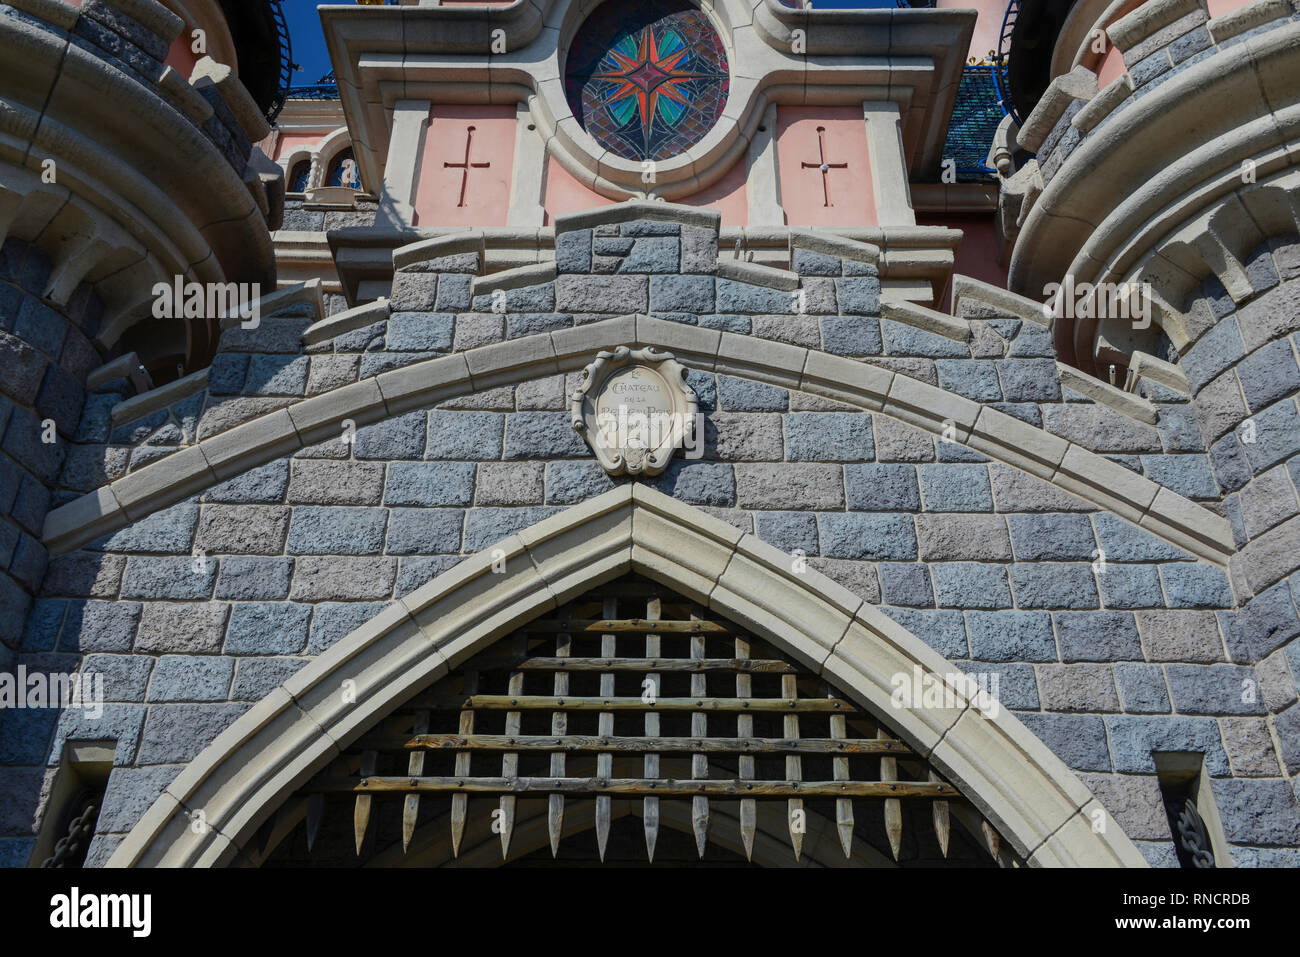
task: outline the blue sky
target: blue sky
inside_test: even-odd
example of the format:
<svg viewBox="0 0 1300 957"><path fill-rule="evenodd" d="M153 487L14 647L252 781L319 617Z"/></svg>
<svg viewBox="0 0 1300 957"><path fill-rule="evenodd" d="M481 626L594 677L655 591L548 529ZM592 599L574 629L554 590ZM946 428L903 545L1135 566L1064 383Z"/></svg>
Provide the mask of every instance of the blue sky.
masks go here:
<svg viewBox="0 0 1300 957"><path fill-rule="evenodd" d="M283 0L282 6L290 29L294 62L299 65L299 70L295 73L294 84L300 86L314 84L331 69L320 24L316 0ZM819 8L865 8L894 6L893 0L814 0L814 5Z"/></svg>

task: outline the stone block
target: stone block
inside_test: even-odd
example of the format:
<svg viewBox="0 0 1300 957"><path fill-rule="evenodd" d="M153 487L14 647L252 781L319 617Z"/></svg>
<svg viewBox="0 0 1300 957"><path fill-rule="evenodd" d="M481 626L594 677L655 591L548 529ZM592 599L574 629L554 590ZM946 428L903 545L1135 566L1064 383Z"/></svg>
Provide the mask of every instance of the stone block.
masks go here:
<svg viewBox="0 0 1300 957"><path fill-rule="evenodd" d="M649 312L649 275L559 275L555 282L555 303L553 308L569 313L608 313L611 303L617 303L618 314Z"/></svg>
<svg viewBox="0 0 1300 957"><path fill-rule="evenodd" d="M919 552L922 561L1009 561L1012 556L1012 545L1007 529L1006 520L998 516L957 514L921 514L916 517ZM850 482L850 507L853 507L853 486Z"/></svg>
<svg viewBox="0 0 1300 957"><path fill-rule="evenodd" d="M141 764L175 764L188 763L219 734L247 710L248 704L172 704L151 707L141 734L138 759Z"/></svg>
<svg viewBox="0 0 1300 957"><path fill-rule="evenodd" d="M1122 707L1125 712L1136 714L1167 714L1172 710L1163 671L1158 665L1131 663L1122 663L1115 666L1115 675Z"/></svg>
<svg viewBox="0 0 1300 957"><path fill-rule="evenodd" d="M928 567L924 564L883 563L879 567L879 575L883 602L892 605L929 608L934 606L934 597ZM922 558L924 559L924 546L922 546Z"/></svg>
<svg viewBox="0 0 1300 957"><path fill-rule="evenodd" d="M226 701L233 678L235 662L233 658L214 656L163 655L158 661L149 690L149 702L179 702Z"/></svg>
<svg viewBox="0 0 1300 957"><path fill-rule="evenodd" d="M1112 666L1103 664L1042 665L1038 670L1038 684L1044 710L1058 712L1114 713L1121 710Z"/></svg>
<svg viewBox="0 0 1300 957"><path fill-rule="evenodd" d="M1116 411L1103 406L1083 403L1068 403L1044 408L1044 429L1094 452L1162 452L1159 432L1154 427L1136 421Z"/></svg>
<svg viewBox="0 0 1300 957"><path fill-rule="evenodd" d="M1284 780L1251 780L1239 779L1211 780L1214 797L1227 841L1236 844L1295 846L1300 843L1300 815L1295 794Z"/></svg>
<svg viewBox="0 0 1300 957"><path fill-rule="evenodd" d="M558 512L559 508L534 506L519 508L476 508L467 512L464 535L464 553L474 554L495 545L504 539Z"/></svg>
<svg viewBox="0 0 1300 957"><path fill-rule="evenodd" d="M288 553L295 555L367 555L380 553L388 514L386 509L336 506L300 506L294 509L286 547Z"/></svg>
<svg viewBox="0 0 1300 957"><path fill-rule="evenodd" d="M556 505L575 504L614 488L614 482L596 461L562 461L547 463L545 475L545 499L547 504ZM730 493L734 501L734 478L731 482L733 489ZM730 468L725 468L726 473L730 474Z"/></svg>
<svg viewBox="0 0 1300 957"><path fill-rule="evenodd" d="M916 561L917 547L914 525L910 516L884 513L831 513L818 515L822 555L836 558L900 561Z"/></svg>
<svg viewBox="0 0 1300 957"><path fill-rule="evenodd" d="M1236 371L1249 408L1253 412L1257 412L1279 400L1296 395L1300 390L1300 371L1291 342L1285 338L1263 346L1245 358L1238 366Z"/></svg>
<svg viewBox="0 0 1300 957"><path fill-rule="evenodd" d="M984 465L952 464L919 465L922 498L926 510L936 512L971 512L992 511L993 503L988 471Z"/></svg>
<svg viewBox="0 0 1300 957"><path fill-rule="evenodd" d="M871 416L863 413L832 412L828 413L793 413L785 417L786 449L790 461L853 462L871 461L875 456Z"/></svg>
<svg viewBox="0 0 1300 957"><path fill-rule="evenodd" d="M194 548L210 555L243 555L248 554L279 555L283 550L290 509L283 506L257 505L205 505L202 511Z"/></svg>
<svg viewBox="0 0 1300 957"><path fill-rule="evenodd" d="M710 457L728 461L781 461L784 457L784 445L781 422L778 417L755 413L716 413L705 417L705 448Z"/></svg>
<svg viewBox="0 0 1300 957"><path fill-rule="evenodd" d="M416 411L385 420L381 422L357 429L353 441L353 453L357 459L398 460L421 459L424 454L428 416L422 411Z"/></svg>
<svg viewBox="0 0 1300 957"><path fill-rule="evenodd" d="M1223 664L1215 665L1181 664L1170 663L1164 667L1174 709L1183 714L1237 715L1262 713L1264 709L1260 700L1253 670L1245 666Z"/></svg>
<svg viewBox="0 0 1300 957"><path fill-rule="evenodd" d="M144 604L133 648L136 653L154 653L217 654L221 649L229 607L226 603L185 603L151 602Z"/></svg>
<svg viewBox="0 0 1300 957"><path fill-rule="evenodd" d="M817 524L815 515L803 512L789 511L761 512L756 515L756 533L761 539L788 554L800 553L805 556L818 554L818 539Z"/></svg>
<svg viewBox="0 0 1300 957"><path fill-rule="evenodd" d="M650 278L650 310L654 312L681 312L699 315L715 313L714 277L706 275L655 275Z"/></svg>
<svg viewBox="0 0 1300 957"><path fill-rule="evenodd" d="M914 466L899 464L852 464L845 467L844 476L848 508L852 510L873 511L914 511L920 509L920 493Z"/></svg>
<svg viewBox="0 0 1300 957"><path fill-rule="evenodd" d="M459 509L393 508L390 514L387 535L386 550L388 554L400 555L438 553L459 553L465 512Z"/></svg>
<svg viewBox="0 0 1300 957"><path fill-rule="evenodd" d="M1098 607L1098 595L1091 565L1086 563L1056 563L1020 564L1012 567L1012 585L1018 608L1085 609Z"/></svg>
<svg viewBox="0 0 1300 957"><path fill-rule="evenodd" d="M1101 717L1088 715L1020 713L1016 715L1030 732L1041 740L1070 767L1078 771L1110 771L1112 767L1110 756L1107 750L1106 728Z"/></svg>
<svg viewBox="0 0 1300 957"><path fill-rule="evenodd" d="M251 602L233 604L225 637L224 650L225 655L286 655L302 653L306 644L312 610L311 605L288 602Z"/></svg>
<svg viewBox="0 0 1300 957"><path fill-rule="evenodd" d="M288 657L246 658L239 660L230 694L231 700L256 702L264 698L309 662L308 658Z"/></svg>
<svg viewBox="0 0 1300 957"><path fill-rule="evenodd" d="M217 573L217 561L176 557L131 556L128 561L122 584L122 597L129 599L165 599L186 600L203 599L211 596Z"/></svg>
<svg viewBox="0 0 1300 957"><path fill-rule="evenodd" d="M1161 571L1168 607L1173 608L1226 608L1233 604L1232 590L1226 575L1217 567L1198 563L1175 563L1161 566Z"/></svg>
<svg viewBox="0 0 1300 957"><path fill-rule="evenodd" d="M1223 643L1216 618L1212 612L1176 610L1150 610L1136 613L1136 618L1148 659L1153 661L1188 662L1215 662L1224 660Z"/></svg>
<svg viewBox="0 0 1300 957"><path fill-rule="evenodd" d="M591 453L580 434L573 429L569 413L563 412L516 412L506 417L503 457L507 459L535 459L548 460L560 458L585 458Z"/></svg>
<svg viewBox="0 0 1300 957"><path fill-rule="evenodd" d="M1160 539L1126 520L1108 513L1097 513L1094 518L1098 544L1108 563L1178 561L1185 561L1193 558L1190 554L1175 546Z"/></svg>
<svg viewBox="0 0 1300 957"><path fill-rule="evenodd" d="M1053 402L1061 400L1061 392L1058 373L1054 358L1013 358L997 361L996 365L1003 395L1008 402Z"/></svg>
<svg viewBox="0 0 1300 957"><path fill-rule="evenodd" d="M883 319L881 325L886 354L890 356L916 356L930 358L970 358L970 351L967 345L925 330L891 320ZM845 312L858 312L863 310L856 310L845 307Z"/></svg>
<svg viewBox="0 0 1300 957"><path fill-rule="evenodd" d="M930 434L905 423L883 415L873 416L873 421L877 459L882 462L926 462L935 461L934 440Z"/></svg>
<svg viewBox="0 0 1300 957"><path fill-rule="evenodd" d="M967 562L934 563L931 567L938 607L958 608L995 609L1013 607L1007 572L1004 567ZM996 660L988 655L976 653L978 657Z"/></svg>
<svg viewBox="0 0 1300 957"><path fill-rule="evenodd" d="M883 341L878 318L871 316L827 316L820 319L821 350L836 355L856 357L863 356L879 356L883 350Z"/></svg>
<svg viewBox="0 0 1300 957"><path fill-rule="evenodd" d="M1121 609L1161 608L1165 604L1156 567L1151 565L1121 565L1108 562L1096 577L1100 587L1103 603L1107 608Z"/></svg>
<svg viewBox="0 0 1300 957"><path fill-rule="evenodd" d="M1008 519L1015 556L1018 561L1054 561L1091 560L1098 554L1091 521L1083 514L1044 514L1013 515Z"/></svg>
<svg viewBox="0 0 1300 957"><path fill-rule="evenodd" d="M429 413L427 442L425 456L429 459L489 460L501 458L505 416L499 413L450 411L435 410Z"/></svg>
<svg viewBox="0 0 1300 957"><path fill-rule="evenodd" d="M749 380L724 375L718 377L718 390L721 407L730 412L763 411L785 412L789 403L789 393L785 389Z"/></svg>
<svg viewBox="0 0 1300 957"><path fill-rule="evenodd" d="M293 563L291 558L232 555L222 557L214 596L219 599L242 600L267 600L282 599L288 596Z"/></svg>
<svg viewBox="0 0 1300 957"><path fill-rule="evenodd" d="M796 464L740 464L736 467L736 504L742 508L773 509L808 509L821 510L843 508L844 494L841 468L834 465ZM837 557L862 557L846 555Z"/></svg>
<svg viewBox="0 0 1300 957"><path fill-rule="evenodd" d="M380 502L384 483L384 467L382 463L345 461L295 460L292 466L292 474L288 488L287 499L291 504L306 505L374 505Z"/></svg>
<svg viewBox="0 0 1300 957"><path fill-rule="evenodd" d="M1249 717L1227 717L1220 720L1220 733L1235 777L1275 777L1281 772L1266 719Z"/></svg>
<svg viewBox="0 0 1300 957"><path fill-rule="evenodd" d="M383 499L385 506L451 506L472 504L475 484L476 466L473 462L393 462L388 467Z"/></svg>
<svg viewBox="0 0 1300 957"><path fill-rule="evenodd" d="M267 464L243 473L209 489L202 495L202 501L231 503L250 502L270 503L283 501L289 484L290 462L284 460Z"/></svg>
<svg viewBox="0 0 1300 957"><path fill-rule="evenodd" d="M976 401L985 402L999 401L1004 398L996 366L992 361L963 359L939 359L936 364L939 385L943 388Z"/></svg>
<svg viewBox="0 0 1300 957"><path fill-rule="evenodd" d="M735 474L730 464L677 459L658 477L649 483L653 487L688 504L727 507L737 503ZM548 468L553 470L562 464L553 462ZM607 477L605 487L613 487Z"/></svg>
<svg viewBox="0 0 1300 957"><path fill-rule="evenodd" d="M993 463L988 466L997 512L1065 512L1096 511L1094 506L1061 488L1018 469L999 463Z"/></svg>
<svg viewBox="0 0 1300 957"><path fill-rule="evenodd" d="M199 505L187 502L151 514L132 523L125 528L87 544L85 548L90 551L145 552L160 554L190 554L199 516Z"/></svg>
<svg viewBox="0 0 1300 957"><path fill-rule="evenodd" d="M881 611L950 661L969 657L965 624L961 611L942 611L896 607L881 607Z"/></svg>
<svg viewBox="0 0 1300 957"><path fill-rule="evenodd" d="M315 607L306 653L311 656L320 655L339 640L376 617L390 606L388 602L323 602Z"/></svg>
<svg viewBox="0 0 1300 957"><path fill-rule="evenodd" d="M1052 631L1051 616L1040 612L1002 611L969 611L966 615L970 644L971 657L986 661L1058 661L1057 650ZM933 566L937 569L946 566Z"/></svg>

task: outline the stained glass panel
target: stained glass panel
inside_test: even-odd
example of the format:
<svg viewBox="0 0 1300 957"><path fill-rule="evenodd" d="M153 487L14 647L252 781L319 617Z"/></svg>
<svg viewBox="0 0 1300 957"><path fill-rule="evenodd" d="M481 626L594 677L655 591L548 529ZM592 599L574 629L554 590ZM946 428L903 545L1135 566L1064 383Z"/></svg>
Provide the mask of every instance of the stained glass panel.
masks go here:
<svg viewBox="0 0 1300 957"><path fill-rule="evenodd" d="M682 0L654 0L631 7L625 3L608 2L598 7L580 28L569 51L566 75L566 92L571 109L582 126L598 143L621 157L632 160L662 159L682 154L706 135L724 111L729 88L728 61L721 38L702 11Z"/></svg>

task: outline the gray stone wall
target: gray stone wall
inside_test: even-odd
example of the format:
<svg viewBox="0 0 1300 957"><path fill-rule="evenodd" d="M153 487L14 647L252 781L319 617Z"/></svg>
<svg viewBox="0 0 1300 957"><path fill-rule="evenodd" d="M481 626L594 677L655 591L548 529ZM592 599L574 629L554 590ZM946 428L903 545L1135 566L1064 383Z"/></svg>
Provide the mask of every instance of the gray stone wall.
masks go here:
<svg viewBox="0 0 1300 957"><path fill-rule="evenodd" d="M1243 864L1300 864L1300 824L1293 782L1280 761L1268 703L1296 693L1291 661L1241 656L1237 599L1225 572L1060 488L892 418L743 378L694 371L689 375L707 422L703 458L678 461L652 485L797 555L890 615L960 667L999 675L1001 701L1085 780L1155 864L1175 863L1150 751L1202 751L1236 861ZM64 741L88 737L116 740L116 761L91 860L100 864L175 774L240 713L388 603L511 533L612 486L568 421L564 375L469 394L371 425L246 472L52 561L23 633L20 660L30 667L104 673L111 703L92 727L80 712L12 711L0 717L0 790L12 797L0 834L0 860L23 862ZM1167 422L1145 428L1060 387L1047 330L998 313L976 318L967 342L880 317L880 279L867 263L796 250L803 296L718 275L716 234L697 226L636 221L560 233L555 281L507 290L502 311L471 291L476 255L426 261L396 274L389 319L303 349L302 332L317 318L297 308L225 334L206 389L140 421L105 428L101 401L88 402L78 455L109 463L115 475L304 397L433 356L634 311L854 356L976 399L1092 447L1159 481L1207 459L1203 439ZM78 493L101 479L64 469L64 494ZM1218 486L1198 485L1187 493L1213 501ZM1243 695L1243 687L1268 685L1267 695Z"/></svg>
<svg viewBox="0 0 1300 957"><path fill-rule="evenodd" d="M88 373L102 362L90 338L97 332L102 307L84 283L65 306L56 306L42 298L51 273L51 261L39 250L13 238L0 247L0 393L0 672L11 672L33 596L39 592L48 556L40 540L42 527L67 451L75 441L84 398L83 384Z"/></svg>

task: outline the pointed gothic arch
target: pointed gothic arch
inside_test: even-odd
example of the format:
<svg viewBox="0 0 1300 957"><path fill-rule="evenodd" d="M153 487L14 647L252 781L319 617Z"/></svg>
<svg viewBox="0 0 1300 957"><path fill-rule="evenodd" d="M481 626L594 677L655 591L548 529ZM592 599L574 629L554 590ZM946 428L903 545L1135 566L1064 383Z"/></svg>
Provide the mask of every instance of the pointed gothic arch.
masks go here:
<svg viewBox="0 0 1300 957"><path fill-rule="evenodd" d="M903 741L938 770L994 825L1020 858L1034 865L1145 866L1145 860L1078 778L1047 747L1004 710L991 717L972 705L969 684L932 648L850 592L811 570L795 573L786 554L694 508L637 484L627 484L533 525L468 559L395 603L321 655L233 723L178 775L119 846L109 866L220 866L236 862L242 848L286 798L385 715L498 639L591 588L633 570L726 617L846 692L856 704L888 720ZM892 708L893 677L916 669L952 691L954 706L916 709Z"/></svg>

